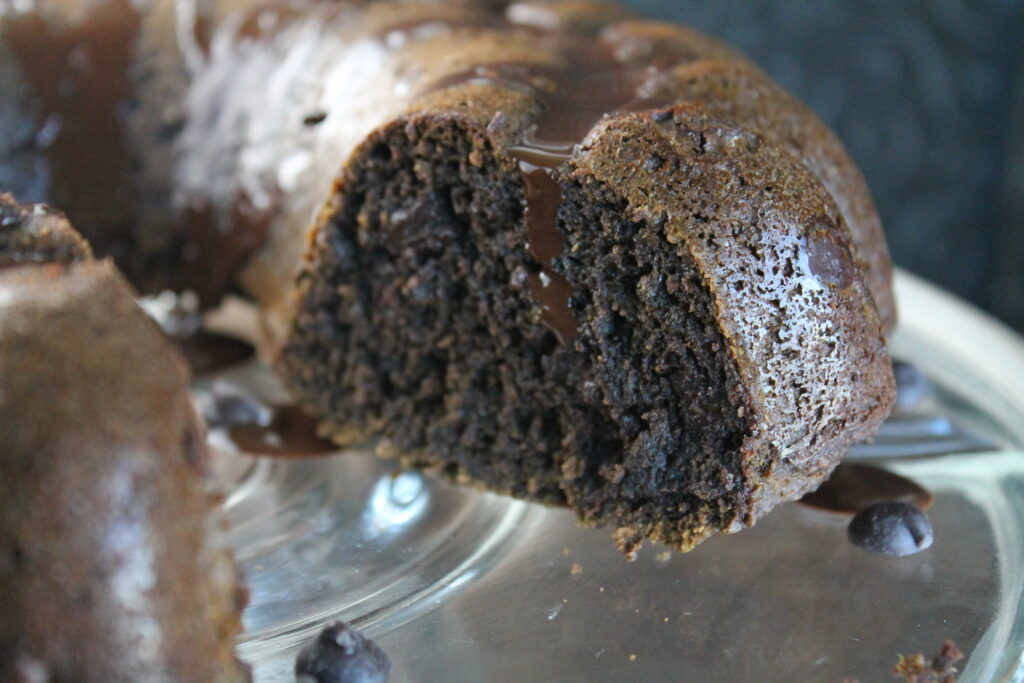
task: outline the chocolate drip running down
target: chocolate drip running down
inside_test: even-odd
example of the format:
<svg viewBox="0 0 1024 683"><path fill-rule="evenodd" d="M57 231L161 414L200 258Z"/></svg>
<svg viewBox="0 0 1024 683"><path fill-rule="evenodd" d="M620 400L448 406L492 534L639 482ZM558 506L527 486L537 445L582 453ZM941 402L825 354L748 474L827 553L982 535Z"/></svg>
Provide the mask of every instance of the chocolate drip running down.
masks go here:
<svg viewBox="0 0 1024 683"><path fill-rule="evenodd" d="M477 66L434 83L430 91L462 83L491 84L528 93L539 101L540 113L532 127L509 152L519 163L525 191L525 227L528 238L528 251L540 269L527 276L526 283L531 294L542 307L542 320L564 344L577 335L578 324L569 305L573 286L553 268L563 248L563 237L558 227L557 216L562 198L558 181L559 169L571 158L575 148L601 119L614 113L660 107L670 102L650 95L651 85L662 72L692 57L650 43L643 53L625 49L615 41L615 33L605 32L592 37L563 31L545 34L565 61L561 69L518 63L500 63Z"/></svg>
<svg viewBox="0 0 1024 683"><path fill-rule="evenodd" d="M134 86L131 73L142 17L130 0L103 0L78 9L72 4L10 14L0 25L0 55L6 45L27 86L26 111L13 114L23 115L34 136L26 144L9 152L12 157L22 155L34 161L22 167L25 172L10 179L15 185L1 189L14 191L22 201L46 201L65 212L101 255L124 256L132 243L131 149L124 123L131 110Z"/></svg>

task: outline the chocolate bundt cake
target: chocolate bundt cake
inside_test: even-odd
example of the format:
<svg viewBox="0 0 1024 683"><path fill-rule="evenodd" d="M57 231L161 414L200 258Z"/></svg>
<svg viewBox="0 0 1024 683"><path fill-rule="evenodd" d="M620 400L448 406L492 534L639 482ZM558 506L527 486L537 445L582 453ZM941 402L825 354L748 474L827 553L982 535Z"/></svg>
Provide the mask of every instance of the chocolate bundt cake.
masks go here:
<svg viewBox="0 0 1024 683"><path fill-rule="evenodd" d="M386 0L381 2L201 3L158 1L144 14L125 0L107 0L100 11L79 14L59 4L18 16L0 26L0 50L15 58L0 73L28 90L5 104L37 131L19 157L24 167L49 169L53 197L67 191L73 219L80 199L127 214L88 224L144 288L183 281L212 301L232 283L259 300L275 333L281 373L305 406L339 444L380 436L405 461L519 497L572 507L588 523L615 526L626 550L646 536L686 549L716 531L733 531L822 481L851 443L874 434L895 394L883 336L895 319L887 250L865 183L835 137L813 114L732 49L687 29L638 19L611 5L583 0L520 2ZM48 121L70 115L57 75L36 67L44 35L94 50L106 40L129 41L112 78L84 69L75 84L129 104L94 108L131 170L108 168L128 200L56 188L79 129L59 130L48 147L37 144Z"/></svg>
<svg viewBox="0 0 1024 683"><path fill-rule="evenodd" d="M92 261L63 219L47 210L12 205L9 197L0 197L0 431L0 625L0 681L248 681L248 670L234 658L234 638L241 630L239 615L244 599L215 514L216 500L208 493L202 476L207 456L203 432L188 397L185 364L134 301L131 290L108 262ZM55 263L35 263L45 252L57 255Z"/></svg>

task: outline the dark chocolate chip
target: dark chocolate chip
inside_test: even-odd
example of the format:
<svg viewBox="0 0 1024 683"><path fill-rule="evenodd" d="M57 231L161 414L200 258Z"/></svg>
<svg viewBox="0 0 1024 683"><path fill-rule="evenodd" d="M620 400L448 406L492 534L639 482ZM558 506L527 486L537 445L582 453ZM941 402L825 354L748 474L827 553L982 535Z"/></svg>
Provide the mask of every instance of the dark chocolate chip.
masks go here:
<svg viewBox="0 0 1024 683"><path fill-rule="evenodd" d="M158 142L169 142L175 139L185 127L185 118L179 118L174 120L162 123L157 129L155 135Z"/></svg>
<svg viewBox="0 0 1024 683"><path fill-rule="evenodd" d="M303 125L308 126L314 126L324 121L327 116L327 112L315 112L308 115L303 118Z"/></svg>
<svg viewBox="0 0 1024 683"><path fill-rule="evenodd" d="M349 627L340 620L325 629L298 654L295 667L296 680L300 683L384 683L390 675L390 662L386 654L372 641Z"/></svg>
<svg viewBox="0 0 1024 683"><path fill-rule="evenodd" d="M853 544L870 552L894 556L903 556L913 554L930 547L933 541L933 531L928 517L915 506L900 502L885 502L866 507L854 516L848 528L848 537Z"/></svg>

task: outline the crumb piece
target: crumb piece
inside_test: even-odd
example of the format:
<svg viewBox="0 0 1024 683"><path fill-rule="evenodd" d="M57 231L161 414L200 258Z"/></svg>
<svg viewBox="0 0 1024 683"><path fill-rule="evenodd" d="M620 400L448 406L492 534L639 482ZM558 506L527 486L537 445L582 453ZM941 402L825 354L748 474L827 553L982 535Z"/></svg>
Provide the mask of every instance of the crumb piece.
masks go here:
<svg viewBox="0 0 1024 683"><path fill-rule="evenodd" d="M571 457L562 463L561 470L564 479L571 481L579 478L585 473L585 465L583 461L575 457Z"/></svg>
<svg viewBox="0 0 1024 683"><path fill-rule="evenodd" d="M664 622L667 623L669 622L669 617L664 617Z"/></svg>
<svg viewBox="0 0 1024 683"><path fill-rule="evenodd" d="M600 588L599 586L599 592L601 592L603 593L605 589L602 585Z"/></svg>
<svg viewBox="0 0 1024 683"><path fill-rule="evenodd" d="M899 676L903 676L908 681L919 681L918 677L922 677L927 673L925 657L921 654L916 654L906 657L902 655L898 655L898 662L894 669L894 673Z"/></svg>
<svg viewBox="0 0 1024 683"><path fill-rule="evenodd" d="M583 572L583 567L578 563L573 563L570 569L570 575L574 576L579 574Z"/></svg>
<svg viewBox="0 0 1024 683"><path fill-rule="evenodd" d="M638 530L628 527L620 527L614 532L613 537L617 547L625 556L628 562L634 562L637 558L638 552L643 542L643 535Z"/></svg>
<svg viewBox="0 0 1024 683"><path fill-rule="evenodd" d="M671 552L666 550L666 551L659 552L656 556L656 561L662 564L667 563L671 558Z"/></svg>
<svg viewBox="0 0 1024 683"><path fill-rule="evenodd" d="M898 662L894 669L895 676L902 676L907 683L956 683L957 664L964 659L964 655L952 640L946 639L941 650L929 663L921 653L905 657L900 654Z"/></svg>
<svg viewBox="0 0 1024 683"><path fill-rule="evenodd" d="M629 658L631 662L635 662L637 659L637 658L636 654L630 654Z"/></svg>
<svg viewBox="0 0 1024 683"><path fill-rule="evenodd" d="M382 439L374 445L374 451L376 456L383 459L397 459L400 454L399 449L390 440ZM397 477L400 472L399 470L393 470L392 477Z"/></svg>
<svg viewBox="0 0 1024 683"><path fill-rule="evenodd" d="M570 554L570 550L567 546L562 549L562 555L568 557Z"/></svg>

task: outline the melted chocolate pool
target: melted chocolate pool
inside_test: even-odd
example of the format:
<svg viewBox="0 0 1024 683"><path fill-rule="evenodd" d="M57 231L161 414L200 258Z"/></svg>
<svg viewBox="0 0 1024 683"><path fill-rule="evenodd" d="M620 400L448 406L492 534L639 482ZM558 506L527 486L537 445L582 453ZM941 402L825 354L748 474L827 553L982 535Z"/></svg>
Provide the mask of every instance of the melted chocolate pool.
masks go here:
<svg viewBox="0 0 1024 683"><path fill-rule="evenodd" d="M338 447L332 443L317 436L316 431L316 421L304 413L296 406L282 406L276 408L268 424L251 423L233 426L228 431L228 438L239 450L253 455L296 456L327 455L338 451Z"/></svg>
<svg viewBox="0 0 1024 683"><path fill-rule="evenodd" d="M933 502L932 494L913 481L884 469L867 465L843 463L839 465L829 478L815 491L807 494L798 502L808 506L834 512L853 514L871 505L888 502L900 502L913 505L921 510L927 510Z"/></svg>
<svg viewBox="0 0 1024 683"><path fill-rule="evenodd" d="M188 361L194 373L198 375L211 372L244 362L254 355L254 348L248 343L236 338L204 331L200 331L192 335L185 337L171 337Z"/></svg>
<svg viewBox="0 0 1024 683"><path fill-rule="evenodd" d="M38 160L35 179L17 179L40 192L40 196L22 195L21 200L47 201L61 208L81 231L90 236L99 254L117 253L117 248L127 241L132 226L129 220L132 152L126 138L125 119L131 108L134 91L132 72L142 16L130 0L100 0L77 12L71 2L66 9L37 10L30 2L31 11L14 12L0 24L0 40L6 43L32 94L31 112L27 112L34 132L31 150ZM52 19L58 13L64 21Z"/></svg>

